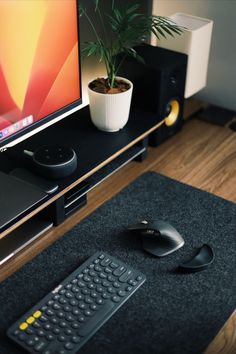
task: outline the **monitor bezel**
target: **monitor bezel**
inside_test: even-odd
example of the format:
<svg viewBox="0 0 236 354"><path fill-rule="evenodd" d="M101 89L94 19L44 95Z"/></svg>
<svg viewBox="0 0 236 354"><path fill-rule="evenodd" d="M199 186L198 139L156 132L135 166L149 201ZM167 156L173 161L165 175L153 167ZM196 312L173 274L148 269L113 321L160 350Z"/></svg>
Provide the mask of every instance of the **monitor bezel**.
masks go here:
<svg viewBox="0 0 236 354"><path fill-rule="evenodd" d="M79 14L79 3L78 5L79 0L75 0L77 17L77 24L78 46L78 50L79 66L78 64L79 78L80 78L79 82L80 98L76 100L54 112L46 116L26 127L14 133L2 140L0 140L0 152L5 151L9 146L15 145L13 141L16 141L16 144L21 141L27 139L32 135L36 134L40 129L40 131L55 123L60 119L64 119L70 115L74 111L77 106L79 110L79 106L82 105L82 82L81 59L81 50L80 37ZM59 118L64 114L69 113L65 117Z"/></svg>

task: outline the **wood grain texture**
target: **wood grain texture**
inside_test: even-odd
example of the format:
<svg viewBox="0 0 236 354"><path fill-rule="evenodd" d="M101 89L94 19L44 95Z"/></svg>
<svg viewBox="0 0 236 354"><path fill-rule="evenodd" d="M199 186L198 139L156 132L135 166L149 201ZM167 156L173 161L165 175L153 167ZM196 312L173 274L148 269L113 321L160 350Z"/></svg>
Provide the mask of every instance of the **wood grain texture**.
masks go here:
<svg viewBox="0 0 236 354"><path fill-rule="evenodd" d="M204 354L235 354L236 352L236 310L235 310L218 334L208 347Z"/></svg>

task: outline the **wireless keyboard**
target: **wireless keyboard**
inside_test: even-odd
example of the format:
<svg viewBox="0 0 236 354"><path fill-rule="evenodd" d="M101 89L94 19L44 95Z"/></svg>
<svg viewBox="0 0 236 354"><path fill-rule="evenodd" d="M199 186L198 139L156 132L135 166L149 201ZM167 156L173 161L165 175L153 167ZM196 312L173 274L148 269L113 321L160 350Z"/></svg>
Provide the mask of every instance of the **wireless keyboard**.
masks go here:
<svg viewBox="0 0 236 354"><path fill-rule="evenodd" d="M91 257L29 311L10 327L7 333L9 337L20 345L30 353L57 354L76 353L88 340L123 304L144 282L146 278L144 275L111 256L103 252L98 252Z"/></svg>

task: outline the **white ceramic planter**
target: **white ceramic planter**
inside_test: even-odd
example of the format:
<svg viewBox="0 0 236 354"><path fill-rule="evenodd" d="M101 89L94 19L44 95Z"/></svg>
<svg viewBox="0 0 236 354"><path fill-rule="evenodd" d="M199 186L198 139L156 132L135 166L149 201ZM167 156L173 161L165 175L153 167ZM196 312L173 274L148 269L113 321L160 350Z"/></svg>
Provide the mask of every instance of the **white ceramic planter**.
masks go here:
<svg viewBox="0 0 236 354"><path fill-rule="evenodd" d="M129 83L130 87L127 91L121 93L113 94L104 94L95 92L88 87L88 90L90 113L92 121L97 128L103 131L112 132L118 131L124 127L127 122L129 117L130 107L132 95L133 86L132 82L125 78L117 77L117 78Z"/></svg>

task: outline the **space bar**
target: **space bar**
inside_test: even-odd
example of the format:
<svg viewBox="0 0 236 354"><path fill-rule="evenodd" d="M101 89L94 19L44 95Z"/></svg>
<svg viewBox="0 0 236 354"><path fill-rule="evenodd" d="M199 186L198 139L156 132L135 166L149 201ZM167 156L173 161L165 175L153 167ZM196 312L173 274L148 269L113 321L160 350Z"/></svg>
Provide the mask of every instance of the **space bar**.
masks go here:
<svg viewBox="0 0 236 354"><path fill-rule="evenodd" d="M115 305L110 301L109 301L103 305L103 307L99 308L101 309L97 311L95 315L90 318L88 322L85 323L83 327L79 330L79 334L82 336L85 336L93 331L94 328L97 327L98 324L103 321L107 314L113 309Z"/></svg>

